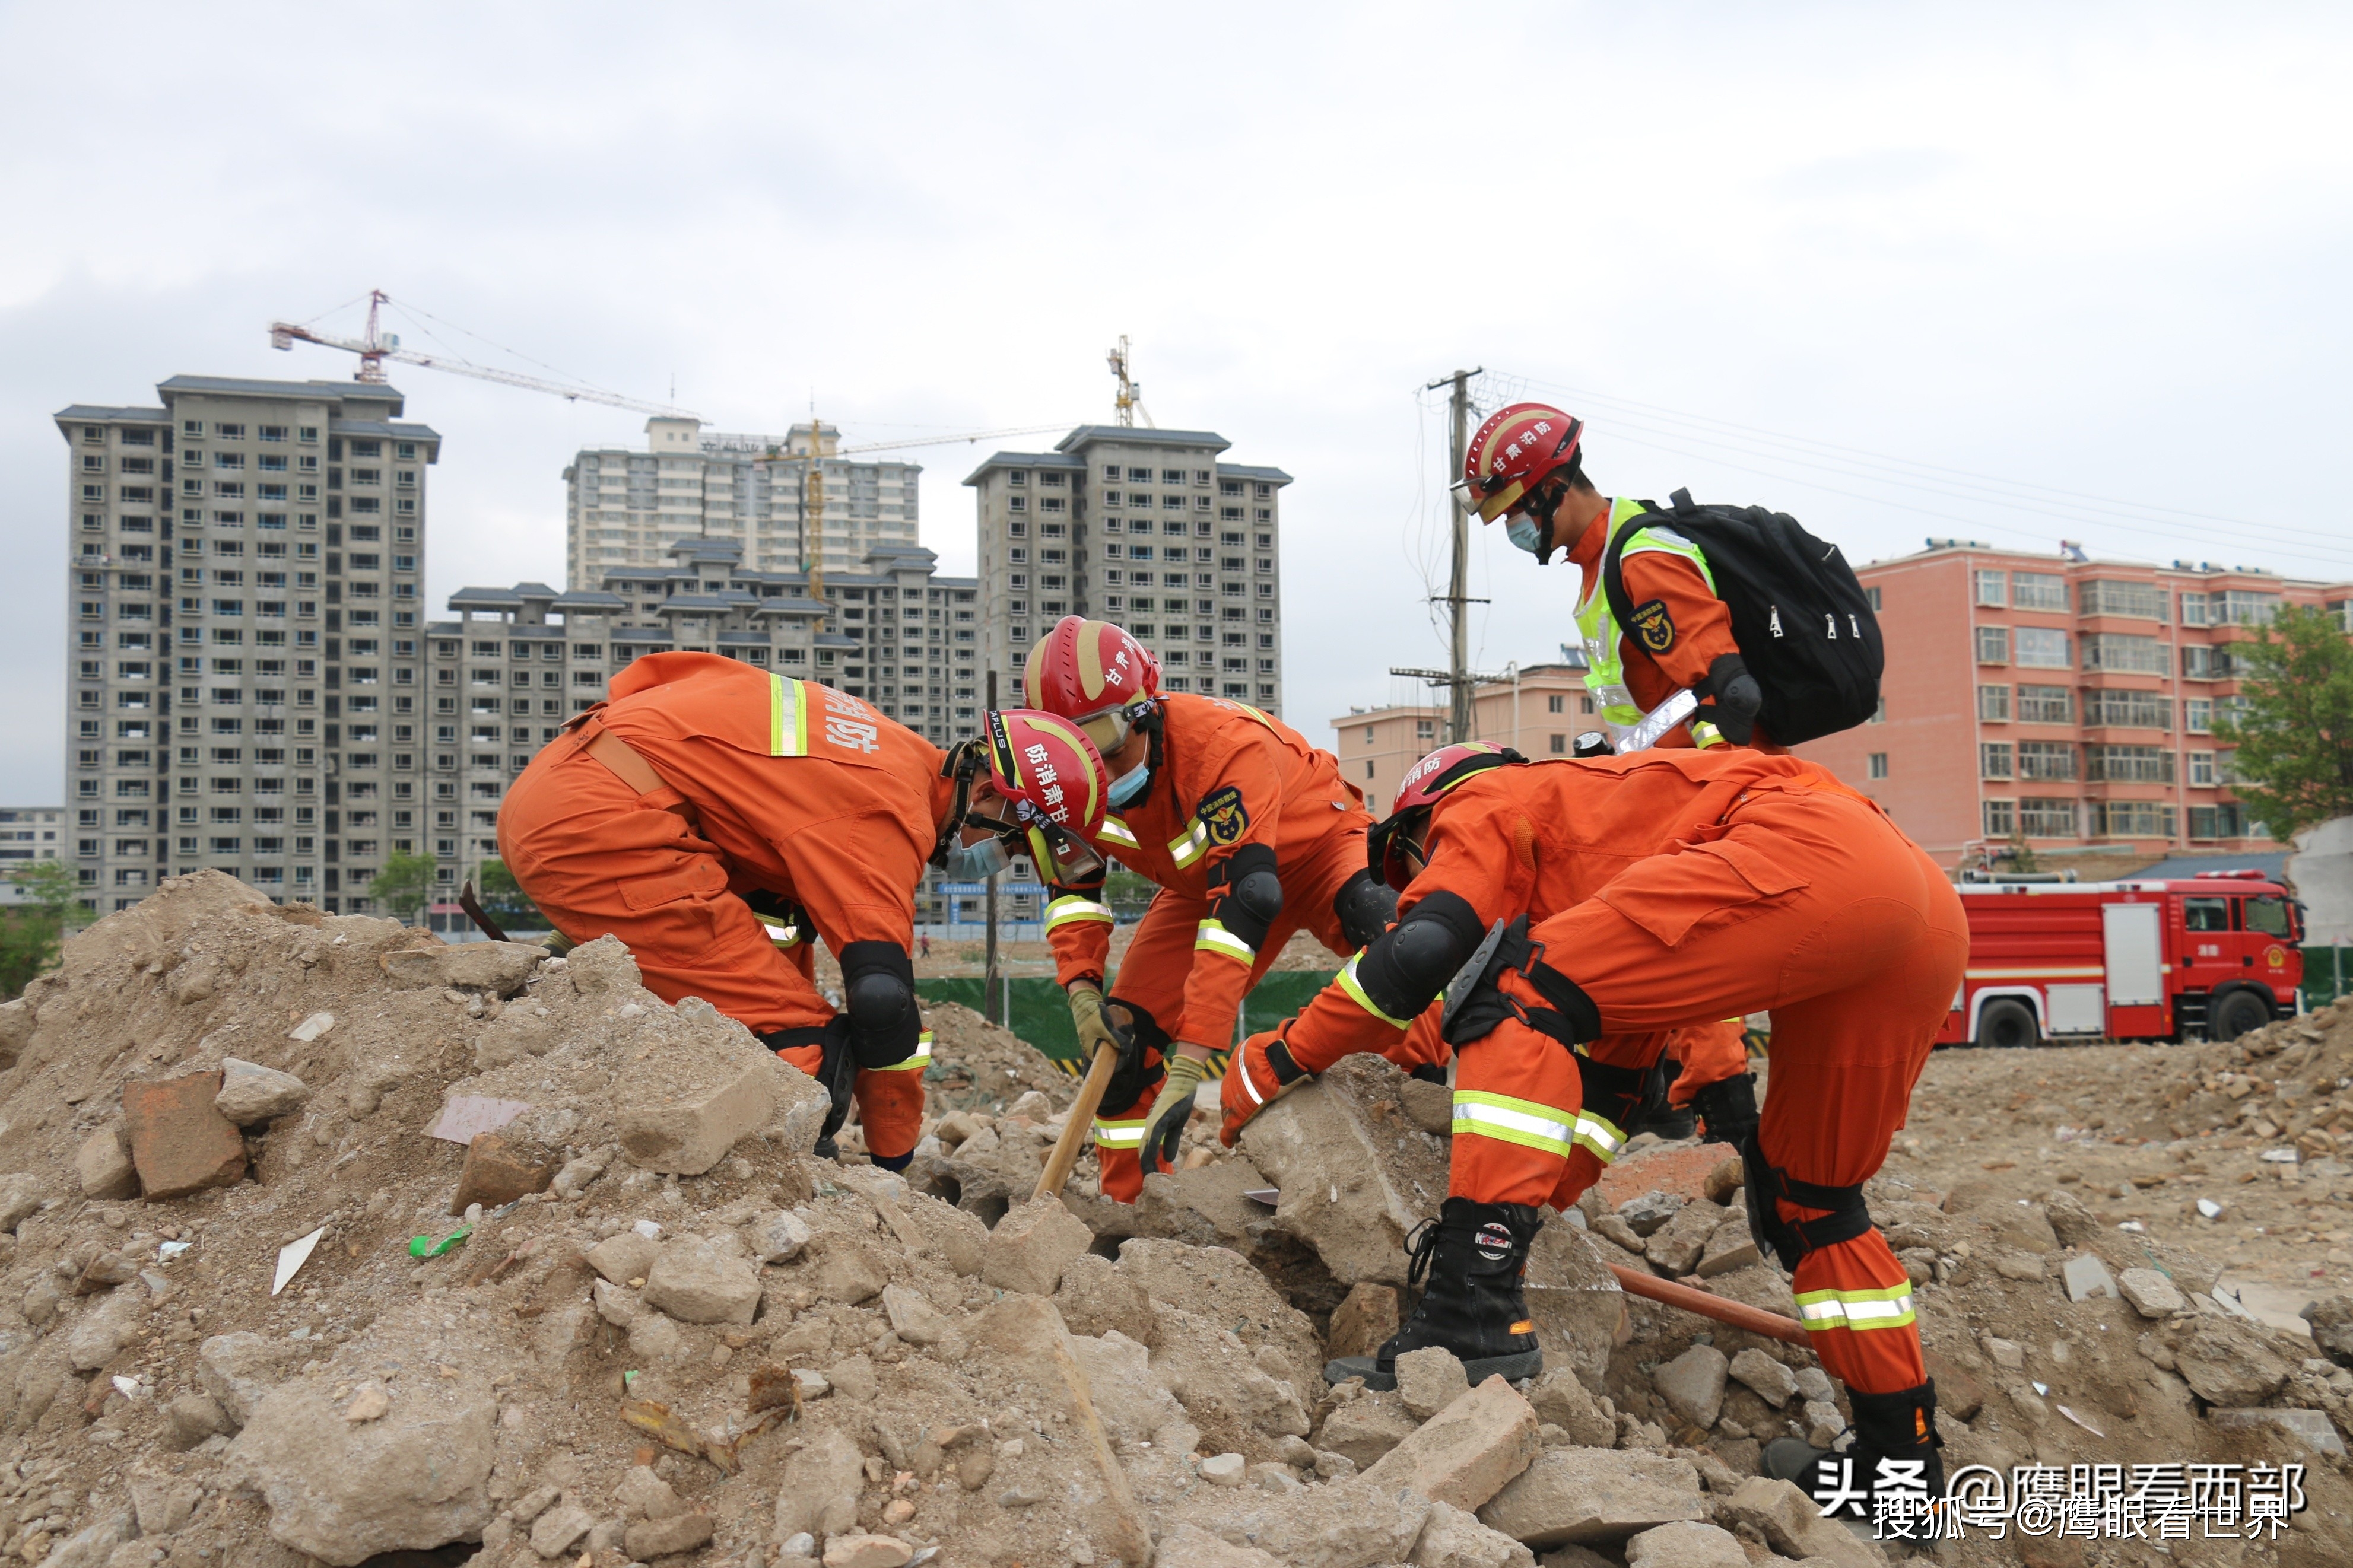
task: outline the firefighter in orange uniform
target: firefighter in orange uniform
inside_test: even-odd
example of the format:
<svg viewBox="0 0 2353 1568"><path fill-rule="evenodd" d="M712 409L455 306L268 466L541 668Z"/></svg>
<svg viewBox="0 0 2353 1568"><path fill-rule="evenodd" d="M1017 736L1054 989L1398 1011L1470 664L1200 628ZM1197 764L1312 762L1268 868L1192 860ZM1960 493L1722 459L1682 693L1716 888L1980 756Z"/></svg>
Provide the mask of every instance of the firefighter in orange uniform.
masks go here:
<svg viewBox="0 0 2353 1568"><path fill-rule="evenodd" d="M1113 915L1102 900L1102 878L1051 880L1047 931L1085 1056L1113 1036L1112 1017L1132 1019L1123 1070L1099 1110L1095 1135L1104 1194L1132 1203L1146 1172L1173 1169L1196 1088L1230 1047L1240 1004L1295 931L1307 930L1337 956L1354 952L1386 928L1396 895L1368 872L1364 847L1370 822L1358 791L1340 779L1336 759L1275 719L1240 702L1159 690L1157 660L1113 624L1067 616L1034 645L1024 673L1024 696L1035 712L1057 716L1082 732L1106 781L1108 813L1101 826L1081 830L1092 847L1161 887L1124 957L1112 997L1103 993ZM1441 1080L1446 1053L1432 1034L1396 1047L1398 1059Z"/></svg>
<svg viewBox="0 0 2353 1568"><path fill-rule="evenodd" d="M1245 1043L1225 1078L1226 1140L1289 1084L1395 1037L1466 964L1479 979L1448 995L1444 1034L1458 1053L1450 1196L1415 1249L1429 1286L1410 1321L1373 1357L1335 1363L1326 1374L1389 1386L1398 1353L1436 1343L1451 1350L1472 1377L1528 1375L1542 1363L1519 1282L1545 1205L1568 1206L1615 1155L1644 1076L1672 1028L1770 1008L1778 1024L1772 1091L1745 1147L1752 1226L1792 1274L1795 1298L1821 1362L1851 1389L1862 1484L1877 1460L1917 1464L1941 1491L1934 1434L1935 1391L1923 1364L1906 1273L1868 1219L1861 1184L1879 1168L1964 966L1968 932L1957 898L1939 870L1867 800L1812 763L1740 748L1648 750L1621 757L1527 765L1514 753L1475 743L1440 749L1409 773L1370 848L1401 893L1398 921L1295 1018Z"/></svg>
<svg viewBox="0 0 2353 1568"><path fill-rule="evenodd" d="M1660 521L1630 531L1619 558L1632 624L1619 627L1603 584L1602 560L1612 537L1636 518L1657 510L1650 501L1600 496L1583 471L1582 421L1551 405L1527 403L1508 405L1483 421L1466 448L1461 489L1486 524L1503 519L1511 542L1546 566L1556 549L1578 570L1580 592L1575 614L1586 656L1588 689L1615 740L1633 735L1659 705L1685 689L1702 700L1698 713L1650 740L1668 748L1733 743L1781 752L1753 722L1763 697L1741 658L1729 611L1715 591L1714 569L1701 547ZM1638 1127L1674 1138L1691 1134L1694 1110L1705 1121L1709 1141L1737 1143L1757 1122L1757 1110L1739 1020L1720 1020L1679 1032L1666 1053L1679 1069L1665 1097L1674 1112Z"/></svg>
<svg viewBox="0 0 2353 1568"><path fill-rule="evenodd" d="M905 1168L920 1131L930 1036L922 1028L909 953L916 889L925 863L955 849L971 775L928 742L848 694L708 654L665 653L640 658L611 679L609 700L572 721L512 784L499 816L500 850L526 895L575 944L611 933L628 944L647 987L670 1003L695 994L744 1025L787 1062L825 1082L835 1102L818 1147L826 1154L855 1094L871 1157L891 1170ZM813 984L812 932L840 960L844 1007L837 1011Z"/></svg>

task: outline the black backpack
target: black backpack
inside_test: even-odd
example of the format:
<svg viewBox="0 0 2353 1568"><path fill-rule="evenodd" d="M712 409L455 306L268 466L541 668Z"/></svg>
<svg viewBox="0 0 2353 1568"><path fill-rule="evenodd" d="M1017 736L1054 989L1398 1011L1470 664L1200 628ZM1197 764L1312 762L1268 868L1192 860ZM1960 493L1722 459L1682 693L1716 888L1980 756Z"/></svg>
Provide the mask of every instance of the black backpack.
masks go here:
<svg viewBox="0 0 2353 1568"><path fill-rule="evenodd" d="M1694 505L1687 490L1677 489L1668 510L1650 510L1620 526L1603 555L1603 581L1612 616L1621 632L1633 624L1634 609L1622 581L1621 553L1631 537L1646 527L1663 526L1694 543L1704 555L1719 597L1727 606L1741 658L1764 695L1757 723L1776 743L1793 745L1853 727L1875 714L1883 664L1883 637L1867 595L1837 547L1816 538L1789 516L1757 508Z"/></svg>

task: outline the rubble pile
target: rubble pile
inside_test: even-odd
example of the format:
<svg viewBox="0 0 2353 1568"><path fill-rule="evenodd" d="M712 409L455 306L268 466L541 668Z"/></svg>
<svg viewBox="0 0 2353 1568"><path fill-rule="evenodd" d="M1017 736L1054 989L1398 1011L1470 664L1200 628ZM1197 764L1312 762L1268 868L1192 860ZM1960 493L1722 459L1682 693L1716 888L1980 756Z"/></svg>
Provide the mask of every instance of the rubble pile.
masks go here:
<svg viewBox="0 0 2353 1568"><path fill-rule="evenodd" d="M1644 1268L1786 1313L1787 1280L1757 1257L1719 1149L1645 1148L1539 1239L1527 1282L1547 1370L1529 1383L1471 1384L1443 1350L1405 1357L1394 1393L1323 1384L1324 1361L1376 1346L1409 1306L1402 1238L1445 1194L1448 1094L1360 1057L1278 1101L1227 1152L1208 1141L1131 1208L1104 1202L1086 1162L1060 1200L1029 1197L1071 1096L1071 1081L964 1008L935 1007L927 1135L905 1174L810 1158L824 1097L706 1005L653 998L621 946L448 945L389 921L280 906L208 871L91 927L0 1023L0 1558L69 1568L383 1563L790 1568L1119 1563L1195 1568L1871 1563L1882 1553L1756 1470L1762 1441L1836 1431L1843 1395L1804 1351L1628 1297L1606 1264ZM1945 1404L1948 1464L2308 1455L2345 1409L2314 1343L2233 1314L2189 1247L2123 1231L2059 1188L2025 1205L1959 1183L1931 1191L1911 1173L1874 1183L1872 1204L1914 1270ZM2343 1541L2353 1495L2324 1456L2295 1540ZM2323 1342L2353 1342L2352 1304L2313 1323ZM1944 1553L1961 1563L2016 1559L1974 1541Z"/></svg>

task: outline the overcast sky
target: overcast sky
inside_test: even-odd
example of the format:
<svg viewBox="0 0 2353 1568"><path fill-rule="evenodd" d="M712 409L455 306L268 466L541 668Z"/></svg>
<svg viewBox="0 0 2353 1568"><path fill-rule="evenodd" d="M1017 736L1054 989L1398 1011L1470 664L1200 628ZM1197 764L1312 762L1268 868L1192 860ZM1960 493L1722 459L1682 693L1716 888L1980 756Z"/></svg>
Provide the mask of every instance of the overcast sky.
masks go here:
<svg viewBox="0 0 2353 1568"><path fill-rule="evenodd" d="M171 374L346 378L347 355L266 347L273 316L356 330L347 300L376 287L443 321L441 347L523 370L502 348L610 389L678 400L727 430L777 431L815 405L852 439L1111 418L1104 348L1125 332L1155 419L1223 433L1231 460L1285 468L1286 714L1324 744L1331 714L1412 694L1386 667L1443 661L1423 599L1443 558L1443 416L1421 384L1477 365L1489 404L1526 390L1587 416L1588 469L1606 491L1774 503L1866 559L1915 549L1928 533L2145 559L2212 559L2353 579L2347 508L2353 25L2343 7L1723 5L665 6L70 6L0 3L0 536L15 592L0 620L0 801L54 805L62 789L67 452L50 416L68 403L145 404ZM639 416L399 366L408 413L445 437L431 484L428 594L562 574L562 468L581 445L643 441ZM1537 569L1488 530L1473 548L1477 662L1537 661L1571 636L1572 572ZM923 537L951 571L973 569L972 448L924 448Z"/></svg>

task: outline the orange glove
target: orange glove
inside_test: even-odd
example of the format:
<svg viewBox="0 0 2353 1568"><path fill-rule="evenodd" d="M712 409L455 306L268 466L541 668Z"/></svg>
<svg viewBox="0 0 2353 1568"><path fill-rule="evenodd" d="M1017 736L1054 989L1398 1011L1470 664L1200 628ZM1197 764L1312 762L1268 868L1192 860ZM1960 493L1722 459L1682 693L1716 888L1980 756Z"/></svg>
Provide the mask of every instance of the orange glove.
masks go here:
<svg viewBox="0 0 2353 1568"><path fill-rule="evenodd" d="M1292 1060L1284 1037L1288 1022L1275 1030L1250 1037L1230 1059L1223 1078L1220 1096L1224 1117L1219 1137L1224 1146L1233 1146L1242 1127L1259 1111L1294 1085L1313 1077Z"/></svg>

